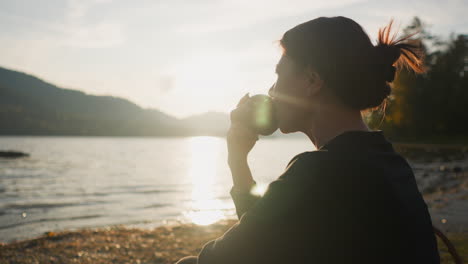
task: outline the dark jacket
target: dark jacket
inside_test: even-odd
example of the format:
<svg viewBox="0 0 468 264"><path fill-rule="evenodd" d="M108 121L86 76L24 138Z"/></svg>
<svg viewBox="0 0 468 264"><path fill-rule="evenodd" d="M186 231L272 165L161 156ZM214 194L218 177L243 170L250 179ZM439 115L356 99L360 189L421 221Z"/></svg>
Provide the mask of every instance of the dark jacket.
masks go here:
<svg viewBox="0 0 468 264"><path fill-rule="evenodd" d="M220 237L205 244L198 256L198 264L299 263L424 263L429 264L440 263L436 241L427 207L417 187L412 170L405 159L395 152L390 142L385 139L382 131L347 131L334 138L318 150L300 153L291 160L286 169L277 179L270 183L267 190L262 197L247 193L241 194L231 191L239 221Z"/></svg>

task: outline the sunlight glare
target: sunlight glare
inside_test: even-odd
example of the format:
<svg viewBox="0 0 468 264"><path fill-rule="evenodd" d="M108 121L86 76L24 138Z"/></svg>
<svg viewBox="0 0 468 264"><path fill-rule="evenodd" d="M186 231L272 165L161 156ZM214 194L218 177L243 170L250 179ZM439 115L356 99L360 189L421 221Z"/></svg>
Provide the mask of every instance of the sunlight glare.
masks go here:
<svg viewBox="0 0 468 264"><path fill-rule="evenodd" d="M195 137L191 138L189 143L190 145L192 156L189 174L192 181L192 210L185 215L194 223L200 225L209 225L226 217L222 210L226 208L226 205L220 200L215 198L214 187L217 168L218 164L219 149L222 143L221 139L214 137L202 136L204 137Z"/></svg>
<svg viewBox="0 0 468 264"><path fill-rule="evenodd" d="M260 183L257 183L254 188L251 189L251 193L254 195L258 195L263 196L263 195L266 191L268 187L268 185Z"/></svg>
<svg viewBox="0 0 468 264"><path fill-rule="evenodd" d="M236 58L229 54L220 52L213 54L201 54L188 58L170 70L171 74L178 77L175 80L175 89L171 92L179 97L186 103L198 111L209 109L218 109L226 105L226 101L221 99L226 97L226 94L235 93L236 89L241 86L238 77L240 75L239 71L235 66Z"/></svg>

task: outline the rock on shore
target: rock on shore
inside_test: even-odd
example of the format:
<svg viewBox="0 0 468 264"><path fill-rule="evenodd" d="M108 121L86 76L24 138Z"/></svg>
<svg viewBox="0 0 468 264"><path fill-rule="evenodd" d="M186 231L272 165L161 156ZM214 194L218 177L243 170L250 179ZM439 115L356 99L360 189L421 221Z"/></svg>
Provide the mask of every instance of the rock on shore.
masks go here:
<svg viewBox="0 0 468 264"><path fill-rule="evenodd" d="M17 158L26 157L30 155L28 154L23 152L10 150L6 150L4 151L0 151L0 158Z"/></svg>

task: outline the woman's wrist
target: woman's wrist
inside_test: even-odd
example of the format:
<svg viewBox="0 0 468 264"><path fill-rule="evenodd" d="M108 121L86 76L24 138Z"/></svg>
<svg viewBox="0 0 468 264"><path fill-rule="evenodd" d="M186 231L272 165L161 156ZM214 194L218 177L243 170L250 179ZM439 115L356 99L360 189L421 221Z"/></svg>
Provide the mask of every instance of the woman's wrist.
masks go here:
<svg viewBox="0 0 468 264"><path fill-rule="evenodd" d="M247 155L229 155L228 159L228 163L232 174L233 184L233 188L240 191L249 191L255 182L253 179L247 160Z"/></svg>
<svg viewBox="0 0 468 264"><path fill-rule="evenodd" d="M256 184L256 182L252 179L247 181L246 181L242 183L233 184L232 188L230 188L236 192L241 193L250 193L252 189Z"/></svg>
<svg viewBox="0 0 468 264"><path fill-rule="evenodd" d="M240 194L251 193L252 189L256 186L256 182L252 179L251 183L245 185L240 187L235 185L232 186L230 193Z"/></svg>
<svg viewBox="0 0 468 264"><path fill-rule="evenodd" d="M234 166L243 165L247 163L247 155L245 154L230 154L229 152L228 157L228 164L230 167Z"/></svg>

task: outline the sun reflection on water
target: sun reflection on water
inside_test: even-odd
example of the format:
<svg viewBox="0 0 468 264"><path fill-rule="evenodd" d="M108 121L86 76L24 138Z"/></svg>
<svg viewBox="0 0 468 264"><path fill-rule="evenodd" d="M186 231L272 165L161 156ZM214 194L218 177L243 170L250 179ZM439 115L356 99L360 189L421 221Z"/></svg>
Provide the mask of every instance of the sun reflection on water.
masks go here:
<svg viewBox="0 0 468 264"><path fill-rule="evenodd" d="M218 157L220 154L220 147L223 142L222 139L214 137L194 137L190 139L189 143L191 151L191 161L189 175L192 181L192 200L191 211L185 213L185 216L194 223L200 225L208 225L225 218L226 216L223 211L227 205L220 200L215 198L215 177L220 177L216 174L218 165Z"/></svg>

